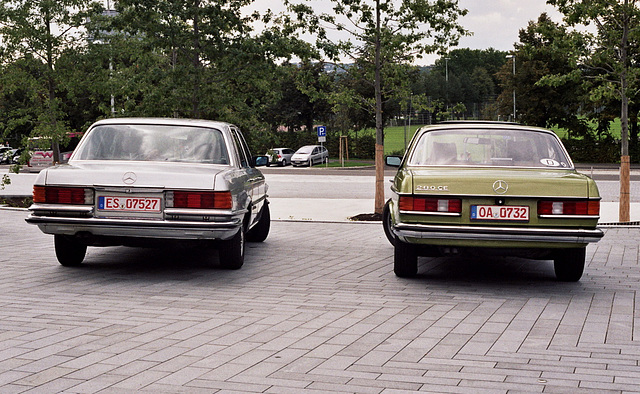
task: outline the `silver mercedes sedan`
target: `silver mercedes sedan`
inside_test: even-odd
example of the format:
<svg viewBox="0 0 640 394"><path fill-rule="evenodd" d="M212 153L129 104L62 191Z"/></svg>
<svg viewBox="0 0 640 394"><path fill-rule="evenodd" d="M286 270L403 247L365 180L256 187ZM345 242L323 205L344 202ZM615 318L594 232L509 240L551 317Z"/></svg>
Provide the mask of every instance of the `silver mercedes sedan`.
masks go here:
<svg viewBox="0 0 640 394"><path fill-rule="evenodd" d="M33 201L27 221L38 226L44 233L53 234L57 260L64 266L80 265L85 257L87 246L125 245L130 246L187 245L217 245L220 265L229 269L239 269L244 263L245 241L264 242L270 230L270 216L265 178L257 168L267 163L267 156L252 156L243 135L237 127L228 123L200 120L145 118L115 118L96 122L89 129L67 163L43 170L34 182Z"/></svg>

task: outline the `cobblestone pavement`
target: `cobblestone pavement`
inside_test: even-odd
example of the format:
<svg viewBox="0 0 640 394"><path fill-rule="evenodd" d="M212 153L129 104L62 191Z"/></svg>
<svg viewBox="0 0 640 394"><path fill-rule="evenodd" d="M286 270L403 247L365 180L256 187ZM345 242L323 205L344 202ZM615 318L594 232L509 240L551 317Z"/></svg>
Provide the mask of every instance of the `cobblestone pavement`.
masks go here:
<svg viewBox="0 0 640 394"><path fill-rule="evenodd" d="M239 271L218 270L216 252L123 248L89 248L86 264L78 268L64 268L55 261L51 237L24 223L25 212L0 211L0 291L0 392L5 393L119 393L136 391L160 393L266 392L271 393L332 392L370 393L441 392L505 393L510 392L640 392L640 270L638 266L639 228L609 228L603 241L588 248L588 267L580 283L556 283L551 263L519 259L479 258L420 259L420 277L410 280L396 278L392 272L392 247L386 242L380 224L362 223L273 222L271 234L265 243L249 245L245 266Z"/></svg>

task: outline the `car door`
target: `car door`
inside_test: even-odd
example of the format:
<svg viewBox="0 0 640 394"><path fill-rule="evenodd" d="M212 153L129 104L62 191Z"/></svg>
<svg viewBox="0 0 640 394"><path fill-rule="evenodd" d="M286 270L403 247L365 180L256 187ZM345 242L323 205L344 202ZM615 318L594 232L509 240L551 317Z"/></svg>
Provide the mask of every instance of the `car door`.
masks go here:
<svg viewBox="0 0 640 394"><path fill-rule="evenodd" d="M250 225L255 222L266 198L266 183L263 174L257 169L252 166L252 156L245 140L239 129L232 127L231 132L238 151L240 159L240 169L244 174L242 178L244 179L244 186L251 205Z"/></svg>

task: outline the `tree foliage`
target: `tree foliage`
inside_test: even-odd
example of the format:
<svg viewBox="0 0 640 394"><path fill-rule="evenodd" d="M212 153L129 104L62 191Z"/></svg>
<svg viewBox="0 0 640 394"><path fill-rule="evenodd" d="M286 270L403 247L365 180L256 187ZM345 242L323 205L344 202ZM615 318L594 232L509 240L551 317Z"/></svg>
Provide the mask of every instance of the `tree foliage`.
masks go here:
<svg viewBox="0 0 640 394"><path fill-rule="evenodd" d="M5 122L3 134L11 134L17 132L16 125L33 122L32 134L50 138L54 145L54 161L61 161L57 144L64 139L69 130L60 94L58 61L64 52L81 45L83 37L78 33L78 29L83 26L84 21L99 10L99 5L86 0L18 0L0 3L0 34L2 45L0 49L0 64L4 67L14 59L24 59L34 65L30 58L42 63L39 72L21 73L28 78L30 101L35 111L25 114L15 122ZM26 85L24 81L8 79L9 88Z"/></svg>
<svg viewBox="0 0 640 394"><path fill-rule="evenodd" d="M588 133L587 124L581 112L587 94L580 78L561 78L552 85L540 82L550 75L571 75L577 69L570 53L577 53L585 44L581 34L552 21L545 12L535 22L531 21L527 27L519 32L519 42L515 44L514 53L517 64L517 73L513 74L511 61L504 65L497 74L501 82L503 89L498 99L500 113L509 115L512 111L512 93L514 89L517 97L517 120L523 123L543 127L556 126L570 130L577 135L584 136Z"/></svg>
<svg viewBox="0 0 640 394"><path fill-rule="evenodd" d="M373 98L359 96L347 87L336 94L334 100L336 104L352 103L368 109L376 118L376 164L375 213L381 214L384 202L383 175L384 127L383 110L384 102L392 98L408 97L407 68L411 61L427 53L444 50L450 45L455 45L460 36L468 32L457 23L458 18L465 15L467 11L458 7L457 1L443 0L432 1L428 0L376 0L371 3L364 0L331 0L332 12L318 13L306 3L294 3L287 1L290 10L297 15L317 38L316 44L321 51L333 61L357 64L348 71L356 75L360 83L370 85L373 89ZM327 29L333 29L347 35L347 39L333 40L328 36Z"/></svg>
<svg viewBox="0 0 640 394"><path fill-rule="evenodd" d="M621 102L620 116L621 120L621 154L628 157L628 107L630 98L636 96L640 85L640 69L636 68L640 38L640 11L637 0L612 1L608 0L590 0L586 1L570 0L548 0L549 4L555 5L565 16L565 21L570 26L583 25L594 25L596 29L595 34L581 33L586 42L583 46L577 47L578 51L570 52L570 58L576 67L572 72L548 77L547 81L556 85L568 79L584 78L587 82L591 99L596 102L606 99L615 99Z"/></svg>

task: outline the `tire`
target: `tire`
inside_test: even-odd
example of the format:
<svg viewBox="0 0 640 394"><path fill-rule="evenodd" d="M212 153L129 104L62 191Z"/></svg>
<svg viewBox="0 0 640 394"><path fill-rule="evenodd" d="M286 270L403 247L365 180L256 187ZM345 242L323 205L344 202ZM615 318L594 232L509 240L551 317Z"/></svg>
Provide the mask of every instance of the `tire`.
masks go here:
<svg viewBox="0 0 640 394"><path fill-rule="evenodd" d="M287 165L286 160L287 159L283 159L280 163L281 168L282 167L285 167Z"/></svg>
<svg viewBox="0 0 640 394"><path fill-rule="evenodd" d="M221 242L219 248L219 254L220 266L225 269L234 270L240 269L244 262L245 244L246 236L244 226L242 226L233 238Z"/></svg>
<svg viewBox="0 0 640 394"><path fill-rule="evenodd" d="M384 231L387 238L391 244L395 246L397 241L397 238L391 229L392 225L391 214L389 205L391 200L388 200L385 204L383 209L382 218L382 222Z"/></svg>
<svg viewBox="0 0 640 394"><path fill-rule="evenodd" d="M67 267L79 266L83 261L86 254L87 246L73 239L72 237L63 235L54 235L54 246L57 259L60 264Z"/></svg>
<svg viewBox="0 0 640 394"><path fill-rule="evenodd" d="M264 203L259 220L254 227L247 232L246 237L247 241L252 242L263 242L267 237L269 233L270 229L270 211L269 207L268 202Z"/></svg>
<svg viewBox="0 0 640 394"><path fill-rule="evenodd" d="M405 243L398 240L395 245L394 254L394 272L397 277L406 278L416 277L417 273L417 253L415 245Z"/></svg>
<svg viewBox="0 0 640 394"><path fill-rule="evenodd" d="M557 250L554 260L554 269L556 277L559 281L568 282L575 282L579 281L584 271L586 252L586 247L581 248L565 249Z"/></svg>

